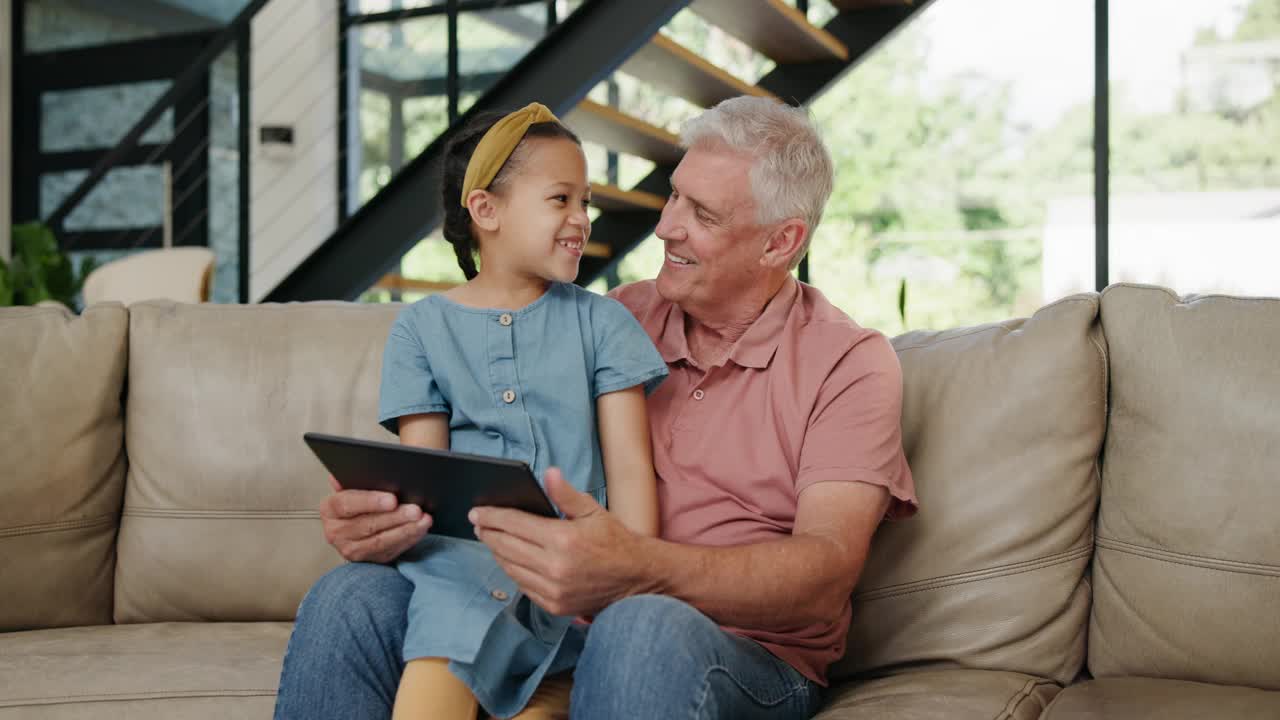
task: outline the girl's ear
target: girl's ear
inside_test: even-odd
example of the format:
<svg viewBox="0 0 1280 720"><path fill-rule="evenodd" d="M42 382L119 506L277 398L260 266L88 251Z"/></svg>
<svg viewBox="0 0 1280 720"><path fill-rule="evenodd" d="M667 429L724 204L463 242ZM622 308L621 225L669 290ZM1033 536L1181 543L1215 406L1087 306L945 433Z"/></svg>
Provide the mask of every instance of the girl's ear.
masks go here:
<svg viewBox="0 0 1280 720"><path fill-rule="evenodd" d="M473 222L481 229L490 232L496 232L500 227L500 217L497 197L492 193L483 189L474 189L467 196L467 206Z"/></svg>

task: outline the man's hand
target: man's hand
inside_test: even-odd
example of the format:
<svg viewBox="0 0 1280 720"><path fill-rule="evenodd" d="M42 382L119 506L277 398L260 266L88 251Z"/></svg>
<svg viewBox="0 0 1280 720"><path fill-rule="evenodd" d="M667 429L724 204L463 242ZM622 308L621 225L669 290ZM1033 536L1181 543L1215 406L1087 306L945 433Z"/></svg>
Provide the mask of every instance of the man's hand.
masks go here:
<svg viewBox="0 0 1280 720"><path fill-rule="evenodd" d="M319 510L326 540L348 561L388 563L413 546L427 533L433 519L414 504L397 507L396 497L390 493L360 490L344 490L331 475L330 484L335 491L321 502Z"/></svg>
<svg viewBox="0 0 1280 720"><path fill-rule="evenodd" d="M589 495L577 491L565 481L559 469L550 467L545 478L545 486L551 499L565 515L565 520L542 517L512 509L489 507L475 507L469 516L476 529L477 537L491 549L500 566L535 603L552 614L587 616L594 615L616 600L650 590L644 576L646 567L643 551L647 539L632 533Z"/></svg>

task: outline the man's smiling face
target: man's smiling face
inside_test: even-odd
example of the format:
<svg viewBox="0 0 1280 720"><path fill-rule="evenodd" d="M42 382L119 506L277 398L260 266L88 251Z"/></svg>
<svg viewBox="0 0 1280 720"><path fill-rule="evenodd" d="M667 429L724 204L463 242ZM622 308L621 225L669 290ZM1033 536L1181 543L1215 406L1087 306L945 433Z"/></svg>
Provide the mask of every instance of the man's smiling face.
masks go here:
<svg viewBox="0 0 1280 720"><path fill-rule="evenodd" d="M764 249L766 229L757 223L757 208L750 182L751 157L718 144L702 143L688 149L671 178L672 189L655 232L665 245L665 260L657 278L657 289L661 296L695 315L715 314L715 307L728 303L755 284L764 271L760 261Z"/></svg>

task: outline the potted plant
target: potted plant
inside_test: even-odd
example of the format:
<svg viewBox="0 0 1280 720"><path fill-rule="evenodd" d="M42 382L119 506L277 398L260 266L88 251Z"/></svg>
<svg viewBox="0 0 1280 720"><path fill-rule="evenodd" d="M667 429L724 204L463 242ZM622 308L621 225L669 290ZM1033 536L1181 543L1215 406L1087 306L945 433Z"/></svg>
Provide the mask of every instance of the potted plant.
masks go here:
<svg viewBox="0 0 1280 720"><path fill-rule="evenodd" d="M0 257L0 306L33 305L51 299L73 309L85 278L97 265L96 258L86 257L81 261L77 272L67 254L61 251L53 232L42 223L33 222L14 226L12 230L12 257L8 264Z"/></svg>

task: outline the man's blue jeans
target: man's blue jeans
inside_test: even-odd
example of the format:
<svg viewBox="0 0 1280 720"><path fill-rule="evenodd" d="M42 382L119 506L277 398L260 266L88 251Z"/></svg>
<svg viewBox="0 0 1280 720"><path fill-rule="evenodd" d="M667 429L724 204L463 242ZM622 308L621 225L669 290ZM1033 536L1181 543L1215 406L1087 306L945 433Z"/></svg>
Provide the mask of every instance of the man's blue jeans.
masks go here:
<svg viewBox="0 0 1280 720"><path fill-rule="evenodd" d="M784 720L808 718L820 708L820 687L755 643L723 632L711 620L681 601L662 596L649 595L627 598L602 611L589 629L584 653L575 672L571 707L574 720L645 718L715 718ZM277 720L338 718L389 719L403 665L401 653L412 586L391 566L357 563L340 566L319 580L302 602L285 657L275 715Z"/></svg>

